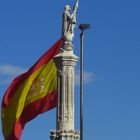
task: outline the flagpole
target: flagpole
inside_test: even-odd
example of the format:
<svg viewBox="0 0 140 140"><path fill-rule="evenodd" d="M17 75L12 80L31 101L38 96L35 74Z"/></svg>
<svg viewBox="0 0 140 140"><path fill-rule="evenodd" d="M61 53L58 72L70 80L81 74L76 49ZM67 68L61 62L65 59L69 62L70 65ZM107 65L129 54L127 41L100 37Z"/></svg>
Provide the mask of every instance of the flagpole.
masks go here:
<svg viewBox="0 0 140 140"><path fill-rule="evenodd" d="M84 30L89 29L90 27L90 25L88 24L80 24L79 29L81 30L80 37L80 140L83 140L83 123L84 111L84 107L83 109L84 105L84 98L83 100L84 92Z"/></svg>

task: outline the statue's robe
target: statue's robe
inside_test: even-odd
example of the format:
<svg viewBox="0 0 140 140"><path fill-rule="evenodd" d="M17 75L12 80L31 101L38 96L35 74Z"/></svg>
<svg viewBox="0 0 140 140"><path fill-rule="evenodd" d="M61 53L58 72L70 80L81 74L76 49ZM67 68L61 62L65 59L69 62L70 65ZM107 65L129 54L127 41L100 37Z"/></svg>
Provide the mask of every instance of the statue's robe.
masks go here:
<svg viewBox="0 0 140 140"><path fill-rule="evenodd" d="M74 32L74 28L76 23L76 14L74 11L71 16L69 12L70 11L64 11L63 15L63 19L62 24L63 22L62 29L62 36L65 36L67 32L68 33L73 33Z"/></svg>

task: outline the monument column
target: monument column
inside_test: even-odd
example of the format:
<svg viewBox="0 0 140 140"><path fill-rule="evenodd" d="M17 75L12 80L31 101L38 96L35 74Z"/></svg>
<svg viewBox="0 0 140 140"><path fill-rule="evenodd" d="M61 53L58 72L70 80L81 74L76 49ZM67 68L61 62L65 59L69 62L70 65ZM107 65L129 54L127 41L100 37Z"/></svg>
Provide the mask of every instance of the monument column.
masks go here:
<svg viewBox="0 0 140 140"><path fill-rule="evenodd" d="M80 132L75 130L74 127L74 68L78 59L78 58L73 52L73 45L72 43L74 35L74 29L76 25L76 14L78 7L79 0L76 0L76 4L73 8L73 10L71 14L70 11L71 9L69 5L66 5L64 9L62 27L62 37L64 42L61 48L59 53L54 57L54 61L56 65L57 69L57 90L58 94L57 107L57 111L56 130L52 130L51 133L51 137L50 135L51 140L79 140L80 138Z"/></svg>
<svg viewBox="0 0 140 140"><path fill-rule="evenodd" d="M73 54L73 48L71 43L68 43L64 42L64 43L59 54L55 56L54 60L57 67L57 74L58 92L57 113L57 129L53 131L51 131L51 140L79 140L80 136L79 131L74 130L74 68L78 59L78 57L77 56Z"/></svg>

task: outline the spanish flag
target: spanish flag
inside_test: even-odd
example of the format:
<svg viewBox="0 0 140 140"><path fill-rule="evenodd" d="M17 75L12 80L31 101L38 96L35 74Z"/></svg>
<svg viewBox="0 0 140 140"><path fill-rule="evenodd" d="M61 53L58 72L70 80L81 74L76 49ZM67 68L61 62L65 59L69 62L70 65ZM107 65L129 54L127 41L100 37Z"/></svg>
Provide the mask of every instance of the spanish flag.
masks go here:
<svg viewBox="0 0 140 140"><path fill-rule="evenodd" d="M26 123L35 118L36 116L53 108L56 107L57 93L57 71L53 58L58 53L63 42L61 38L29 69L26 73L20 75L14 79L4 95L2 103L2 129L5 140L20 140L21 135L24 127Z"/></svg>

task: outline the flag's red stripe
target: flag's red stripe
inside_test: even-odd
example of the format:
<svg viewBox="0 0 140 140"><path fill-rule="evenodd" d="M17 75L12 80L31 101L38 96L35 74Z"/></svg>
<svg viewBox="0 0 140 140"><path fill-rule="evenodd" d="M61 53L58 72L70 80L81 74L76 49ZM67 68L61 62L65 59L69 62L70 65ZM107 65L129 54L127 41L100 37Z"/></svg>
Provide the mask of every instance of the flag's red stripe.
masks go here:
<svg viewBox="0 0 140 140"><path fill-rule="evenodd" d="M20 140L21 135L24 127L26 123L36 117L37 115L42 113L48 111L53 108L56 107L57 99L57 93L55 92L51 92L53 93L48 94L44 97L43 98L36 101L24 108L23 112L20 118L16 122L14 125L14 127L12 133L6 138L4 139L7 140Z"/></svg>
<svg viewBox="0 0 140 140"><path fill-rule="evenodd" d="M3 108L8 106L9 99L11 99L14 95L14 94L17 89L27 78L29 76L33 73L43 65L48 63L58 52L59 51L63 41L62 40L63 39L58 40L53 46L53 47L50 48L37 62L25 73L20 75L14 80L13 81L7 90L3 98L2 106Z"/></svg>
<svg viewBox="0 0 140 140"><path fill-rule="evenodd" d="M31 67L29 71L28 70L29 75L33 73L34 72L43 65L49 62L51 60L49 59L53 59L51 58L58 53L62 44L62 39L60 39L53 45L54 46L50 48L37 62Z"/></svg>

